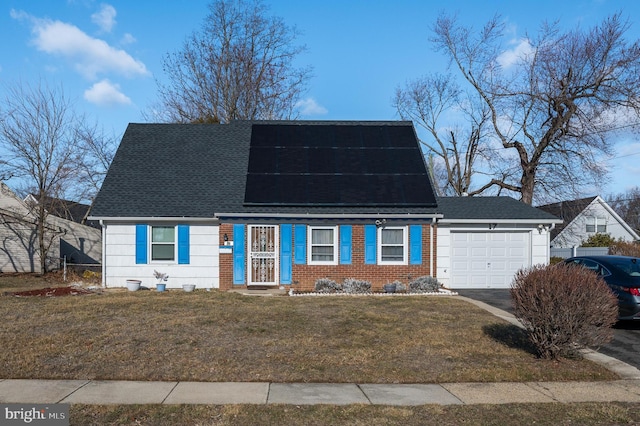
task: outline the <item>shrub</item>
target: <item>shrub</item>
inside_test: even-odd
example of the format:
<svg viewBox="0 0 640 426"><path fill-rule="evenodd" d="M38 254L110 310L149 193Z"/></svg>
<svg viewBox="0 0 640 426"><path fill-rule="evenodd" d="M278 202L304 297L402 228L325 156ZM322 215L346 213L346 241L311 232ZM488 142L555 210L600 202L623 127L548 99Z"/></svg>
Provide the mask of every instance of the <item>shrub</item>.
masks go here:
<svg viewBox="0 0 640 426"><path fill-rule="evenodd" d="M592 235L581 243L581 247L609 247L617 241L609 234L605 233L598 233L593 235Z"/></svg>
<svg viewBox="0 0 640 426"><path fill-rule="evenodd" d="M402 281L396 280L391 284L395 284L396 292L405 292L407 289L406 285L401 282Z"/></svg>
<svg viewBox="0 0 640 426"><path fill-rule="evenodd" d="M614 255L620 255L636 257L640 257L640 244L633 242L617 241L609 247L609 254Z"/></svg>
<svg viewBox="0 0 640 426"><path fill-rule="evenodd" d="M315 292L322 293L334 293L341 290L341 287L334 281L328 278L321 278L316 280L314 288Z"/></svg>
<svg viewBox="0 0 640 426"><path fill-rule="evenodd" d="M367 281L363 280L359 280L352 278L346 278L342 284L342 288L345 293L350 293L354 294L359 293L367 293L371 291L371 283Z"/></svg>
<svg viewBox="0 0 640 426"><path fill-rule="evenodd" d="M514 306L515 316L521 321L541 358L556 359L562 356L575 356L581 347L596 347L611 340L613 334L612 327L617 320L618 312L617 299L603 280L592 271L577 265L558 264L553 266L544 266L540 265L518 271L515 277L510 291Z"/></svg>
<svg viewBox="0 0 640 426"><path fill-rule="evenodd" d="M437 292L441 285L435 277L429 276L422 276L417 278L409 283L409 287L410 291L417 292Z"/></svg>

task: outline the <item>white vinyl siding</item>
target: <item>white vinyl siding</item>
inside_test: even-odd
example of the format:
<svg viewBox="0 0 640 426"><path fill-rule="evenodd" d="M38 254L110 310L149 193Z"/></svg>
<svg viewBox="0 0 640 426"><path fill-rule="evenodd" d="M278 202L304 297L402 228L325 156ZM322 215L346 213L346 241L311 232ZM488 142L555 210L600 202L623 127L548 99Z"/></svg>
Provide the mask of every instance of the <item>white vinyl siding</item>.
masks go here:
<svg viewBox="0 0 640 426"><path fill-rule="evenodd" d="M219 227L212 224L190 224L190 259L189 264L178 264L174 261L151 261L147 264L135 264L135 223L111 223L107 222L104 235L105 241L105 253L103 257L103 280L108 287L125 287L127 279L138 279L142 281L142 285L153 288L157 281L153 275L154 269L168 274L167 288L181 288L183 284L196 284L197 288L219 288Z"/></svg>

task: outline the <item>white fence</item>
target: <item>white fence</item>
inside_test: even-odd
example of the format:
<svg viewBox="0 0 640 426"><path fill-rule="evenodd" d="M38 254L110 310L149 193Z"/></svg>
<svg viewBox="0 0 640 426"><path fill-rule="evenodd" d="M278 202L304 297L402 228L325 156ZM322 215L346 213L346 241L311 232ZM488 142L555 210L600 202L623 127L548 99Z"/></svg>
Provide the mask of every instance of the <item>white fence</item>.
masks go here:
<svg viewBox="0 0 640 426"><path fill-rule="evenodd" d="M605 255L609 254L609 247L582 247L562 248L558 248L550 247L550 256L553 257L567 258L576 256Z"/></svg>

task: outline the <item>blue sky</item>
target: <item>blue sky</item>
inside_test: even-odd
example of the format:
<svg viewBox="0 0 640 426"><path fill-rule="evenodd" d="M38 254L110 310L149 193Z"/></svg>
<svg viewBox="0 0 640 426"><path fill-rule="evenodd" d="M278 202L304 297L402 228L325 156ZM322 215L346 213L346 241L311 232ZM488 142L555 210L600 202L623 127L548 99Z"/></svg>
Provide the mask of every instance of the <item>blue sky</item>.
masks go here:
<svg viewBox="0 0 640 426"><path fill-rule="evenodd" d="M272 13L283 18L287 24L295 26L303 33L299 41L309 50L299 58L300 65L313 65L314 75L304 104L303 119L351 120L386 120L399 118L390 103L396 87L425 73L444 70L447 64L440 55L432 50L428 41L431 26L440 12L458 13L462 22L479 27L497 12L507 23L514 40L513 48L528 32L536 32L541 22L559 20L564 28L579 26L587 28L613 13L621 11L631 22L630 38L640 38L640 2L633 0L518 1L488 0L429 1L423 0L265 0ZM142 114L156 99L156 79L163 81L162 58L165 53L176 51L191 32L199 29L208 11L209 0L170 1L128 0L3 0L0 6L0 40L3 40L0 57L0 100L7 85L17 81L36 82L40 79L63 86L66 94L76 100L76 110L85 113L110 132L121 135L129 122L145 122ZM612 182L601 189L603 195L637 185L637 178L640 174L640 142L631 137L618 140L615 157L611 162L618 171L612 177Z"/></svg>

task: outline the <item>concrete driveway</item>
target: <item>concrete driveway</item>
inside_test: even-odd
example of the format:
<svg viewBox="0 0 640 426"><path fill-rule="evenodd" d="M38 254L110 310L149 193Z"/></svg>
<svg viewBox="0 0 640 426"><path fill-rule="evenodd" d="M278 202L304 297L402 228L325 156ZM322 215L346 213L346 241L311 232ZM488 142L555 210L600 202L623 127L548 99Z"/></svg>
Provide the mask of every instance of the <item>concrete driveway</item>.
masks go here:
<svg viewBox="0 0 640 426"><path fill-rule="evenodd" d="M599 352L617 359L640 369L640 335L640 321L627 321L625 322L619 322L615 327L613 340L609 343L599 349ZM509 289L463 289L465 290L454 290L462 296L483 302L489 305L513 314L513 309Z"/></svg>

